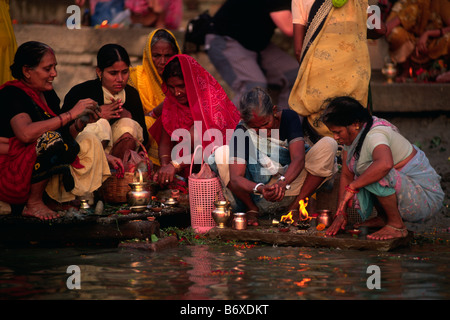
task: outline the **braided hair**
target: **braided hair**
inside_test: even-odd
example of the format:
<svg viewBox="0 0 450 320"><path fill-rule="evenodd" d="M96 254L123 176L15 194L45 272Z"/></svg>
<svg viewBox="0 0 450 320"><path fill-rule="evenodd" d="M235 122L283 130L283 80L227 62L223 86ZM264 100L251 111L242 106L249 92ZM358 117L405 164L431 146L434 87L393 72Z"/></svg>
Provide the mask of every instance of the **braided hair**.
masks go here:
<svg viewBox="0 0 450 320"><path fill-rule="evenodd" d="M330 125L346 127L357 123L361 125L366 124L354 152L355 159L359 159L361 148L365 138L373 123L373 119L368 109L362 106L360 102L353 98L348 96L343 96L326 100L327 106L321 117L321 119L325 125Z"/></svg>

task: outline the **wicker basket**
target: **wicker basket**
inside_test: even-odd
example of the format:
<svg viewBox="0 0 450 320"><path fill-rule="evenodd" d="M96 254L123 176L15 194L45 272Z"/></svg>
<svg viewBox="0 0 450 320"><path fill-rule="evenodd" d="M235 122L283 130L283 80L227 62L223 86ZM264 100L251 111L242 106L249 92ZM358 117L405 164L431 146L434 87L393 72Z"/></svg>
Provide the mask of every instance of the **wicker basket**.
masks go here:
<svg viewBox="0 0 450 320"><path fill-rule="evenodd" d="M119 178L114 175L110 176L107 180L105 180L99 190L99 195L105 202L110 203L127 203L127 192L131 189L129 185L131 183L140 181L140 176L138 172L135 172L125 172L123 177ZM137 140L136 141L140 146L144 153L147 165L150 171L150 161L146 150L142 143ZM150 189L149 172L142 172L142 180L147 181Z"/></svg>
<svg viewBox="0 0 450 320"><path fill-rule="evenodd" d="M214 202L217 194L219 199L223 199L222 187L219 178L217 177L209 179L200 179L192 177L192 169L196 151L201 146L197 146L194 152L192 159L190 173L188 180L191 226L197 233L205 233L217 225L216 224L212 216L212 212L214 209ZM203 163L203 155L202 157L202 165Z"/></svg>

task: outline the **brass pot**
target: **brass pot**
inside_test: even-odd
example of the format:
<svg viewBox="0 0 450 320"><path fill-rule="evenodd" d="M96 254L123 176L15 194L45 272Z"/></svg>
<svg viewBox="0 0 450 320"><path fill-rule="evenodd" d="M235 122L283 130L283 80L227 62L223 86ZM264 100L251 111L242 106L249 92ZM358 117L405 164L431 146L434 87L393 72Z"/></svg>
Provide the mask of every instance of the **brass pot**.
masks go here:
<svg viewBox="0 0 450 320"><path fill-rule="evenodd" d="M222 201L216 201L214 202L215 208L212 212L212 216L217 225L218 228L226 228L226 227L231 215L230 203L227 201Z"/></svg>
<svg viewBox="0 0 450 320"><path fill-rule="evenodd" d="M143 182L142 178L142 174L140 174L140 181L138 182L128 183L132 190L129 190L126 197L131 210L136 212L140 212L145 211L151 199L151 193L147 188L147 184Z"/></svg>
<svg viewBox="0 0 450 320"><path fill-rule="evenodd" d="M387 81L388 84L393 83L393 81L397 74L397 70L396 65L394 62L386 62L384 67L383 67L381 71L382 73L385 77Z"/></svg>

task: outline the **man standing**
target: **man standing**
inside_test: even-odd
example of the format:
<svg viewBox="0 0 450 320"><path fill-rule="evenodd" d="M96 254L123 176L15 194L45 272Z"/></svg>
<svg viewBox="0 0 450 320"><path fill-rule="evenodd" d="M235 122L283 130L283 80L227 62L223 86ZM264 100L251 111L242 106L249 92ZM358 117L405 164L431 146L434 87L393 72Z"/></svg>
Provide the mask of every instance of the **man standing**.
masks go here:
<svg viewBox="0 0 450 320"><path fill-rule="evenodd" d="M293 35L291 7L291 0L227 0L213 18L213 28L206 37L206 48L211 61L222 77L233 90L235 94L233 102L237 105L242 94L255 87L261 87L266 89L274 87L279 90L277 102L279 108L288 108L288 99L290 91L295 81L298 70L298 63L294 58L271 42L275 29L279 28L283 33L289 36Z"/></svg>

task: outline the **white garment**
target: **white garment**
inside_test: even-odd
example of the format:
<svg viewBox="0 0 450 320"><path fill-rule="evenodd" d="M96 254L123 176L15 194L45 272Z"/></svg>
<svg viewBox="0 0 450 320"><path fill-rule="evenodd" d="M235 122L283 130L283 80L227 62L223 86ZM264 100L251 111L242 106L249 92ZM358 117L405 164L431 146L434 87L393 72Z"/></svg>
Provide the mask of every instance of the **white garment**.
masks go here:
<svg viewBox="0 0 450 320"><path fill-rule="evenodd" d="M312 6L315 1L313 0L292 0L292 9L293 23L296 24L300 24L306 26L308 21L308 17Z"/></svg>

